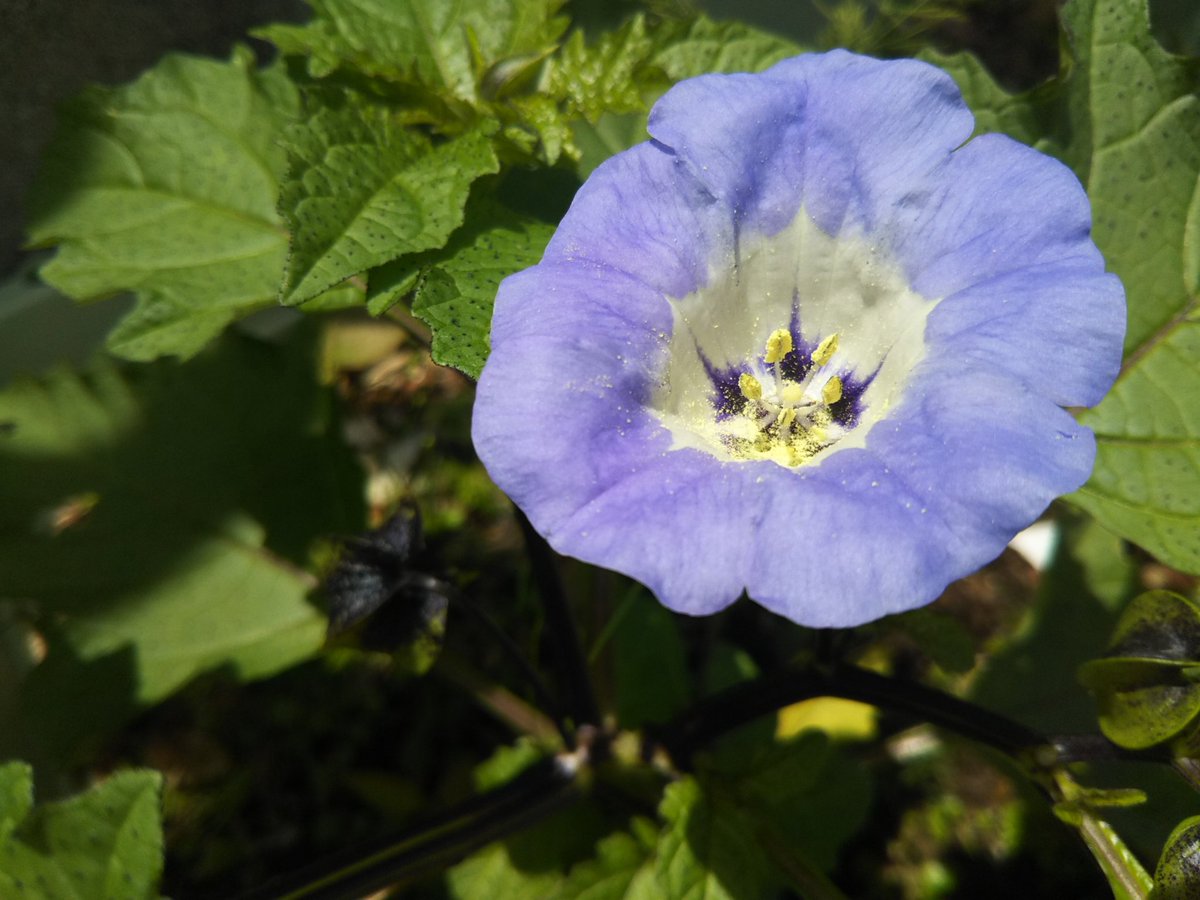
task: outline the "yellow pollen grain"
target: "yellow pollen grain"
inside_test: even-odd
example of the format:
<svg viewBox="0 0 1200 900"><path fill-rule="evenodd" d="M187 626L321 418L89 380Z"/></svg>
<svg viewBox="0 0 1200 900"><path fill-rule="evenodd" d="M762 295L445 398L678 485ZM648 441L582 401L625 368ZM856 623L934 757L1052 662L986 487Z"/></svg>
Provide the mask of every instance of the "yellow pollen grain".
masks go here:
<svg viewBox="0 0 1200 900"><path fill-rule="evenodd" d="M749 373L742 373L739 379L739 388L743 396L750 401L756 401L762 398L763 392L762 386L758 379L753 375Z"/></svg>
<svg viewBox="0 0 1200 900"><path fill-rule="evenodd" d="M839 344L839 333L834 333L823 339L811 355L812 362L818 367L827 364L836 352Z"/></svg>
<svg viewBox="0 0 1200 900"><path fill-rule="evenodd" d="M793 348L793 338L788 330L780 328L773 331L767 340L764 361L769 364L781 361Z"/></svg>
<svg viewBox="0 0 1200 900"><path fill-rule="evenodd" d="M831 405L839 401L843 395L843 387L842 380L837 376L832 376L825 384L822 388L822 398L826 405Z"/></svg>

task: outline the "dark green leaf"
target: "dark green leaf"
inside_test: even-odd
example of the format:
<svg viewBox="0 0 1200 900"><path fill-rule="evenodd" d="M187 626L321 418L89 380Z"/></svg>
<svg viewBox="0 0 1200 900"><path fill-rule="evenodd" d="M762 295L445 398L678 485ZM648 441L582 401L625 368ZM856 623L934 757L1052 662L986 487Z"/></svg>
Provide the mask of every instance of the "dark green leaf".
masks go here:
<svg viewBox="0 0 1200 900"><path fill-rule="evenodd" d="M666 722L687 703L690 693L684 647L679 633L677 618L646 592L639 590L633 597L613 636L616 691L618 720L623 728L632 729L653 722Z"/></svg>
<svg viewBox="0 0 1200 900"><path fill-rule="evenodd" d="M500 282L509 275L539 261L553 232L552 226L516 216L463 237L463 241L418 284L412 303L412 312L433 328L432 354L435 361L458 368L473 378L477 378L487 357L493 304Z"/></svg>
<svg viewBox="0 0 1200 900"><path fill-rule="evenodd" d="M36 245L59 244L59 253L41 272L46 281L79 300L128 291L138 294L139 306L114 332L112 350L139 360L164 355L190 356L236 318L274 302L286 253L286 234L277 213L278 182L286 163L280 140L284 125L298 110L294 89L278 70L256 71L250 53L239 50L228 63L171 55L133 84L112 90L90 89L64 111L60 131L49 149L33 202L29 236Z"/></svg>

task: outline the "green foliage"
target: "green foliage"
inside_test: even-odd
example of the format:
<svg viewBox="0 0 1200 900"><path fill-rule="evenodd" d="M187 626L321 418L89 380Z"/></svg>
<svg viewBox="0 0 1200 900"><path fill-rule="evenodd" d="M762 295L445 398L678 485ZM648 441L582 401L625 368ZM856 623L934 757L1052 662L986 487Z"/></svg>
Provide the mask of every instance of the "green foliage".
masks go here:
<svg viewBox="0 0 1200 900"><path fill-rule="evenodd" d="M1160 744L1185 732L1200 714L1200 607L1185 597L1166 591L1152 591L1136 597L1119 618L1105 658L1086 663L1080 670L1081 681L1095 694L1100 710L1100 725L1105 735L1116 744L1136 750Z"/></svg>
<svg viewBox="0 0 1200 900"><path fill-rule="evenodd" d="M505 276L537 263L553 233L552 226L496 206L473 217L471 224L458 232L434 265L426 269L413 294L412 311L432 328L434 333L432 352L435 362L456 367L477 379L488 354L492 306L500 283Z"/></svg>
<svg viewBox="0 0 1200 900"><path fill-rule="evenodd" d="M477 130L436 146L416 131L398 126L387 108L359 103L347 97L345 102L322 109L290 132L291 172L281 191L280 207L293 235L283 289L284 303L299 305L347 278L401 256L443 246L452 231L460 225L470 185L479 176L496 171L498 164L487 135Z"/></svg>
<svg viewBox="0 0 1200 900"><path fill-rule="evenodd" d="M747 900L768 895L775 875L764 859L755 832L755 823L744 815L738 807L708 798L697 780L685 778L667 787L660 811L667 824L658 846L656 872L663 896L675 900Z"/></svg>
<svg viewBox="0 0 1200 900"><path fill-rule="evenodd" d="M615 679L619 721L625 728L638 728L648 723L665 722L675 713L680 711L689 699L690 689L684 646L680 638L677 619L648 594L638 590L629 599L613 638Z"/></svg>
<svg viewBox="0 0 1200 900"><path fill-rule="evenodd" d="M552 49L566 26L566 19L556 15L563 0L457 0L451 4L437 0L410 0L401 4L382 0L310 0L317 20L306 26L277 25L258 30L257 35L275 43L286 54L303 56L314 77L323 77L339 70L364 73L403 85L411 85L452 100L475 104L487 93L497 93L527 58L537 59Z"/></svg>
<svg viewBox="0 0 1200 900"><path fill-rule="evenodd" d="M279 301L309 314L358 307L428 324L434 359L477 378L487 357L492 302L502 278L539 260L569 194L606 157L645 139L648 108L676 80L710 72L759 71L799 51L798 45L743 24L681 15L665 0L606 31L571 30L560 0L312 0L313 22L261 29L285 59L263 69L242 49L225 63L173 55L130 86L89 91L66 110L35 197L31 242L59 248L43 277L78 300L132 291L136 304L107 338L110 351L136 361L174 355L194 360L121 368L103 359L83 374L62 371L0 390L0 719L0 749L51 769L89 758L94 739L203 672L220 668L244 680L273 674L318 651L326 623L312 600L313 541L362 528L362 478L314 381L307 337L276 347L231 334L202 352L230 323ZM1090 188L1097 241L1130 295L1126 365L1110 398L1081 417L1099 436L1097 471L1072 502L1092 517L1066 521L1064 541L1020 635L981 637L977 621L922 610L891 622L949 675L970 671L984 648L977 696L1054 734L1095 726L1085 695L1069 674L1097 652L1114 615L1138 584L1136 542L1175 568L1200 573L1200 318L1199 63L1167 55L1149 34L1143 1L1072 0L1065 9L1070 51L1059 78L1027 95L1009 95L972 56L932 57L962 85L981 131L1003 131L1066 159ZM691 773L617 749L702 697L793 660L808 638L767 636L735 616L687 626L640 590L609 623L587 621L613 677L607 710L622 730L596 739L612 756L583 763L573 803L457 864L438 887L453 897L614 900L756 898L788 888L804 896L838 896L827 878L848 838L892 845L888 823L866 822L872 791L863 763L815 733L777 743L769 715L697 749ZM157 776L126 771L79 798L34 809L29 767L0 765L0 896L31 884L48 897L154 897L161 866ZM1162 590L1137 598L1120 617L1106 657L1083 665L1106 735L1123 746L1193 752L1200 705L1200 605ZM354 404L356 438L383 470L370 484L376 511L394 497L381 482L411 477L393 458L414 456L432 433L408 416L439 389L467 404L460 380L421 373L423 393L374 356L336 373ZM425 714L466 750L402 779L343 767L360 795L391 783L403 814L461 790L480 751L461 711ZM1143 798L1142 791L1076 789L1056 808L1086 839L1118 896L1144 897L1146 879L1124 839L1092 814L1097 806ZM924 26L969 4L933 2L837 6L836 23L847 43L895 49L920 42ZM1197 821L1189 818L1169 840L1159 865L1155 898L1194 895ZM548 751L519 738L473 771L477 791L499 790ZM444 637L452 664L459 638L439 614L418 641L379 665L392 675L431 667ZM434 480L486 479L464 446L446 451ZM500 689L480 677L476 700L518 711L536 692ZM1002 809L1005 854L1020 844L1020 796L980 810ZM948 853L962 802L928 806L946 833L934 853ZM485 602L512 575L480 564L469 571ZM452 524L477 541L475 506L456 497ZM527 646L557 639L521 618ZM443 748L432 740L402 755L435 758Z"/></svg>
<svg viewBox="0 0 1200 900"><path fill-rule="evenodd" d="M573 867L553 898L557 900L656 900L661 894L652 859L657 837L655 825L644 818L634 818L631 823L630 832L618 832L607 837L597 844L595 858L581 862Z"/></svg>
<svg viewBox="0 0 1200 900"><path fill-rule="evenodd" d="M58 733L55 743L70 748L75 727L88 724L59 691L78 692L90 676L144 704L160 700L201 670L231 665L246 679L270 674L313 653L323 640L324 619L306 599L315 582L303 569L311 540L332 528L358 525L356 467L330 427L323 394L314 384L305 342L284 349L239 338L184 365L165 363L128 374L104 364L85 377L60 371L42 382L18 382L0 394L0 420L13 424L0 443L0 574L6 597L36 600L52 642L49 656L26 685L24 734ZM19 737L13 727L3 727L9 741Z"/></svg>
<svg viewBox="0 0 1200 900"><path fill-rule="evenodd" d="M1168 840L1155 870L1152 900L1193 900L1200 895L1200 815L1181 822L1172 833Z"/></svg>
<svg viewBox="0 0 1200 900"><path fill-rule="evenodd" d="M1075 63L1065 90L1073 133L1066 154L1087 185L1093 202L1095 238L1112 269L1123 279L1130 303L1125 365L1115 388L1099 407L1081 417L1098 434L1099 454L1094 475L1075 501L1105 524L1179 568L1200 573L1200 393L1195 362L1200 356L1200 317L1196 303L1200 285L1200 187L1200 99L1195 94L1198 63L1168 56L1149 34L1145 3L1076 2L1068 7L1066 23L1073 37Z"/></svg>
<svg viewBox="0 0 1200 900"><path fill-rule="evenodd" d="M239 49L228 63L171 55L131 85L113 90L93 88L64 110L59 132L48 150L28 229L34 245L59 244L59 253L41 272L46 281L79 300L133 290L139 303L109 338L112 351L141 361L161 355L192 356L234 319L275 302L288 239L276 210L278 186L287 159L280 143L283 125L297 112L297 93L279 69L255 70L251 54Z"/></svg>
<svg viewBox="0 0 1200 900"><path fill-rule="evenodd" d="M7 897L59 898L63 900L134 900L159 897L157 889L162 869L162 829L160 821L161 776L155 772L129 770L119 773L81 795L62 801L33 807L32 769L21 762L0 765L0 893Z"/></svg>

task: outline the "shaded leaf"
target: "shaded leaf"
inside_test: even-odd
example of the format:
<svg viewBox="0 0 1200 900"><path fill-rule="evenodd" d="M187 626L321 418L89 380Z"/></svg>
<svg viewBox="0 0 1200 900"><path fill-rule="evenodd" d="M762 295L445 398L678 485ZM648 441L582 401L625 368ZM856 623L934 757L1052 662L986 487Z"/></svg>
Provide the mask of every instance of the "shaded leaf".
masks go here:
<svg viewBox="0 0 1200 900"><path fill-rule="evenodd" d="M31 598L53 619L65 645L52 644L47 663L77 656L80 666L135 649L136 699L157 701L201 670L229 664L247 678L270 674L311 654L323 641L324 619L306 599L315 579L299 568L316 536L360 522L360 473L326 417L325 394L314 383L308 354L240 339L184 365L161 363L130 377L107 365L85 377L63 372L41 382L19 382L0 393L0 419L15 423L11 433L0 438L0 581L7 596ZM71 717L77 708L44 697L25 715ZM95 495L85 514L61 517L55 513L82 495Z"/></svg>
<svg viewBox="0 0 1200 900"><path fill-rule="evenodd" d="M680 635L676 616L644 591L638 590L632 597L613 636L616 699L618 720L622 728L635 729L649 723L665 723L685 706L690 696L690 690L684 645Z"/></svg>
<svg viewBox="0 0 1200 900"><path fill-rule="evenodd" d="M132 290L140 298L137 308L121 322L111 341L112 351L142 360L161 355L191 356L235 318L274 302L286 253L286 234L277 213L278 181L286 164L280 141L284 125L297 112L296 92L278 69L255 71L252 55L241 49L226 63L173 54L132 84L116 89L92 88L65 109L33 196L29 238L37 245L59 244L58 255L41 270L45 280L75 299L89 299Z"/></svg>
<svg viewBox="0 0 1200 900"><path fill-rule="evenodd" d="M488 354L492 310L498 286L504 278L539 261L553 231L552 226L508 210L491 202L475 205L468 224L455 234L444 251L411 261L403 261L384 277L385 288L371 294L371 310L378 312L395 302L413 285L412 311L433 329L432 357L440 364L452 366L477 379Z"/></svg>

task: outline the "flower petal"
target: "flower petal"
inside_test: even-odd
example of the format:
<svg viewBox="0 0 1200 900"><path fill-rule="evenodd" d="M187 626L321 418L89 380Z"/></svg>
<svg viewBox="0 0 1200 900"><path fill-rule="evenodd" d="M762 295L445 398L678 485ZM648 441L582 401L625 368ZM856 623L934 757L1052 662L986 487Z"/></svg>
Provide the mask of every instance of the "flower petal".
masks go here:
<svg viewBox="0 0 1200 900"><path fill-rule="evenodd" d="M917 61L880 61L840 51L785 60L760 75L709 75L681 82L660 99L650 115L649 130L655 139L674 150L708 188L734 211L740 225L769 236L792 222L802 204L827 233L838 233L848 222L870 231L887 218L892 207L928 187L930 174L972 133L973 119L952 79L936 68Z"/></svg>
<svg viewBox="0 0 1200 900"><path fill-rule="evenodd" d="M1075 175L1060 162L999 134L979 135L953 154L939 175L937 188L920 202L898 210L887 235L915 290L929 298L941 298L1012 270L1052 262L1078 261L1103 272L1103 260L1090 238L1091 217L1087 196Z"/></svg>
<svg viewBox="0 0 1200 900"><path fill-rule="evenodd" d="M616 156L598 167L578 193L544 254L546 262L603 264L628 274L668 295L683 296L706 283L710 269L732 246L731 236L732 220L726 207L715 199L668 150L652 143L644 143Z"/></svg>
<svg viewBox="0 0 1200 900"><path fill-rule="evenodd" d="M551 531L610 484L641 468L646 455L666 450L670 437L644 408L663 357L663 336L671 327L670 309L657 293L621 273L581 266L568 268L540 265L506 279L499 291L493 321L493 349L478 385L472 428L473 441L492 478L505 489L540 531Z"/></svg>
<svg viewBox="0 0 1200 900"><path fill-rule="evenodd" d="M1090 406L1099 402L1115 380L1121 363L1121 344L1125 329L1124 293L1119 279L1087 261L1072 260L1031 266L989 278L938 303L927 324L926 339L933 353L953 354L956 359L986 361L1062 406Z"/></svg>

